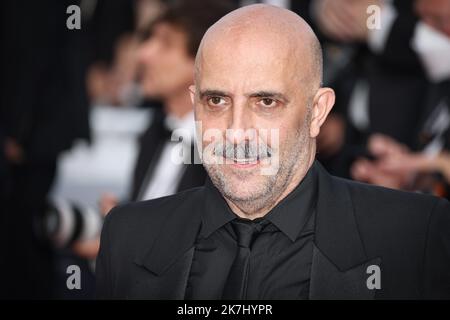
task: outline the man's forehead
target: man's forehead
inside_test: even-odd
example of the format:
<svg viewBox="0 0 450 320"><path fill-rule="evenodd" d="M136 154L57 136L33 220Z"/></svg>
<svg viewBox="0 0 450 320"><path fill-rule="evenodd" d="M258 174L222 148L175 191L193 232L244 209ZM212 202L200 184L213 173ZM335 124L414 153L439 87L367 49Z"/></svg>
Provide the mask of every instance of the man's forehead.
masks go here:
<svg viewBox="0 0 450 320"><path fill-rule="evenodd" d="M281 50L274 50L270 52L266 45L258 48L250 46L248 50L244 48L238 49L205 51L203 55L198 62L198 68L196 71L196 84L202 87L227 89L233 91L264 91L268 90L285 91L292 83L300 81L302 77L302 73L307 73L308 69L303 69L292 59L290 54Z"/></svg>

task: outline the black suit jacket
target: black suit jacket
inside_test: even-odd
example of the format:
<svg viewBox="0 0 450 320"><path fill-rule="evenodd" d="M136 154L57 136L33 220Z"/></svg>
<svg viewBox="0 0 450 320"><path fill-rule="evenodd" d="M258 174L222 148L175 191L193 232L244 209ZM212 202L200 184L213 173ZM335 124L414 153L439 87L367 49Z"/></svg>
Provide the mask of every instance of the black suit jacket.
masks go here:
<svg viewBox="0 0 450 320"><path fill-rule="evenodd" d="M424 195L402 192L354 182L331 176L319 164L319 179L314 247L311 271L310 299L335 299L450 298L450 205L446 200ZM97 262L97 293L99 298L153 299L183 299L194 251L194 243L200 228L206 187L198 187L172 196L116 207L106 218L101 239L101 247ZM366 268L371 265L379 265L381 272L381 289L369 290L366 284L369 275Z"/></svg>

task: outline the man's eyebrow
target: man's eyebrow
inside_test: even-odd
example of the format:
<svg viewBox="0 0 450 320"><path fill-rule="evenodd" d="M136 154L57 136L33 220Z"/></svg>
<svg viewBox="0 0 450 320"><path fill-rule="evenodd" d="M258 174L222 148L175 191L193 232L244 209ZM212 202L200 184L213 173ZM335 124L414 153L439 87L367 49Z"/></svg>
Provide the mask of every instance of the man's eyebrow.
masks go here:
<svg viewBox="0 0 450 320"><path fill-rule="evenodd" d="M271 98L283 101L284 102L289 102L289 99L283 94L279 92L271 91L257 91L257 92L246 94L246 96L253 98Z"/></svg>
<svg viewBox="0 0 450 320"><path fill-rule="evenodd" d="M199 94L201 99L205 97L213 96L224 97L229 97L232 95L228 93L220 90L212 89L206 89L204 90L200 90Z"/></svg>
<svg viewBox="0 0 450 320"><path fill-rule="evenodd" d="M259 91L247 94L245 96L249 98L271 98L283 101L283 102L288 103L289 99L283 94L279 92L273 91L269 91L261 90L263 91ZM203 99L205 97L215 96L222 97L231 97L232 95L231 93L220 90L214 89L203 89L205 90L200 90L199 93L200 99Z"/></svg>

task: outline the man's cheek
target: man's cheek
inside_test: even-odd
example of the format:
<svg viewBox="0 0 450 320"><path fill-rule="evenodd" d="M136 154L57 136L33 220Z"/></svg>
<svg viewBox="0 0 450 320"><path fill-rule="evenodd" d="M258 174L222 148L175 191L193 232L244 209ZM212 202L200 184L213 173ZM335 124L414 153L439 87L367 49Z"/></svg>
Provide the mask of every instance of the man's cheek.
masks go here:
<svg viewBox="0 0 450 320"><path fill-rule="evenodd" d="M279 170L280 164L280 160L282 152L282 148L281 143L286 141L284 136L280 136L280 129L277 128L273 128L269 130L264 130L264 138L261 136L260 138L265 139L263 140L269 148L270 152L270 157L263 159L262 164L263 164L260 170L261 175L268 176L272 176L277 174Z"/></svg>

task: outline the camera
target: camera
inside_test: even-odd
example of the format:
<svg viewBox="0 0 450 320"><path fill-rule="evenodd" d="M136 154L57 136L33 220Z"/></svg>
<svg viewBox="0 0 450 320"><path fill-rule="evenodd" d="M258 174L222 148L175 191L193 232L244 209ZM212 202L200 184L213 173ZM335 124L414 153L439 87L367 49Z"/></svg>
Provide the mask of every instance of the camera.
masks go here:
<svg viewBox="0 0 450 320"><path fill-rule="evenodd" d="M47 202L45 213L35 222L35 227L38 238L48 243L57 248L66 248L78 241L82 241L96 238L100 234L103 222L103 218L100 213L95 208L79 204L63 199L53 199Z"/></svg>

